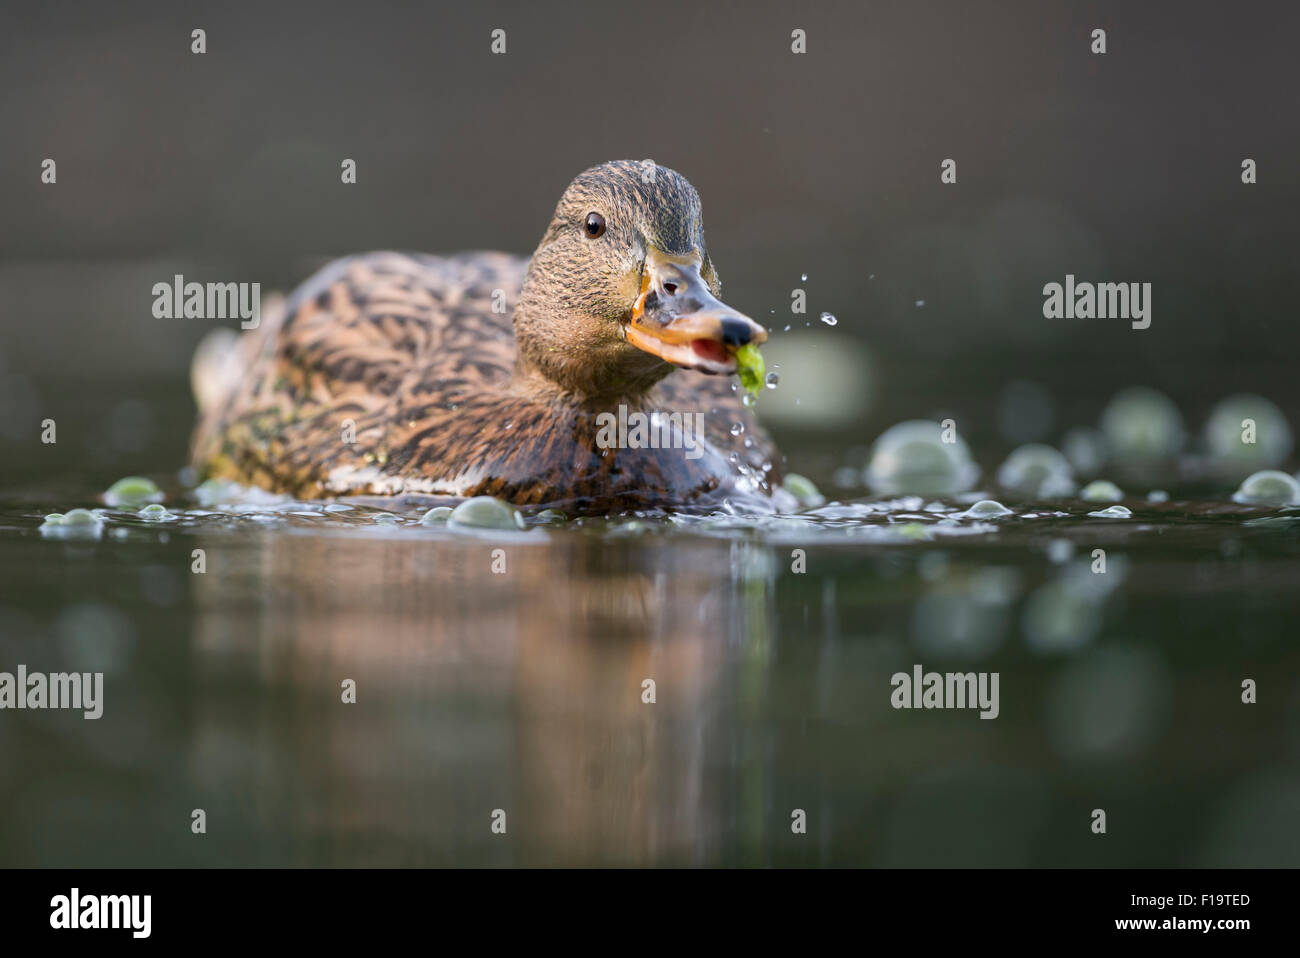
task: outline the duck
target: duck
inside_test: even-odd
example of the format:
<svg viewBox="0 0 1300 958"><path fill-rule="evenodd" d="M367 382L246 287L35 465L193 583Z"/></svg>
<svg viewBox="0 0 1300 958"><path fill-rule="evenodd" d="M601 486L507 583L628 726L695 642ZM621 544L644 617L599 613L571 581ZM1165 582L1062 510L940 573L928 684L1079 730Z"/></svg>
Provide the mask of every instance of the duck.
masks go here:
<svg viewBox="0 0 1300 958"><path fill-rule="evenodd" d="M781 456L737 383L737 351L766 341L765 327L722 301L720 278L704 239L699 193L680 173L649 161L615 161L589 168L567 185L531 259L493 251L446 255L385 251L358 254L330 262L241 334L222 329L199 345L190 373L199 410L191 445L191 465L199 478L225 479L302 499L357 497L460 499L489 495L520 507L592 514L654 509L780 511Z"/></svg>

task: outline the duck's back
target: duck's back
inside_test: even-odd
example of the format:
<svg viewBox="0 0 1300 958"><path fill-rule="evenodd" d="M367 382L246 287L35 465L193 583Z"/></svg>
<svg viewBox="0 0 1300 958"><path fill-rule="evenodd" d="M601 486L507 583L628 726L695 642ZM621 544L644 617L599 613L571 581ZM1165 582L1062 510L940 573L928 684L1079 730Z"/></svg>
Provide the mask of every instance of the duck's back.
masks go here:
<svg viewBox="0 0 1300 958"><path fill-rule="evenodd" d="M496 253L477 253L446 257L380 252L334 261L300 286L279 309L267 304L258 327L241 336L210 340L196 355L193 379L200 412L191 459L203 474L228 477L272 489L311 495L348 490L329 487L328 476L382 471L389 448L399 445L393 433L424 418L421 409L445 411L459 396L489 393L504 387L514 371L515 349L511 318L527 268L527 259ZM393 420L398 398L405 423Z"/></svg>

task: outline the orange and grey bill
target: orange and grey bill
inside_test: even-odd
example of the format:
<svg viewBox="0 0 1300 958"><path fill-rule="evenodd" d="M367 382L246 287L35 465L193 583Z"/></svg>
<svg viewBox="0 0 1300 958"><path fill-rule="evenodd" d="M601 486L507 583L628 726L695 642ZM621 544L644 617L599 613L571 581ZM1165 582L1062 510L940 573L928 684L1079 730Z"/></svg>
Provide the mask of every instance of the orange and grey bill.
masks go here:
<svg viewBox="0 0 1300 958"><path fill-rule="evenodd" d="M747 316L729 307L713 296L699 271L699 258L672 258L661 255L648 257L641 292L634 305L625 328L626 339L631 344L676 365L712 374L728 374L736 371L735 351L746 344L760 344L767 339L766 330Z"/></svg>

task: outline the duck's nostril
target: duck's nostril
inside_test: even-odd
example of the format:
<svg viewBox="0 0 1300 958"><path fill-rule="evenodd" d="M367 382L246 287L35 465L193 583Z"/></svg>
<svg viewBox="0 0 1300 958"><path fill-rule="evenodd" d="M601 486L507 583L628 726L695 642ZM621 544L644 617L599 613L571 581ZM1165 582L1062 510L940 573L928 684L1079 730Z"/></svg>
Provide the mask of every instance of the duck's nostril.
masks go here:
<svg viewBox="0 0 1300 958"><path fill-rule="evenodd" d="M722 340L724 344L732 346L742 346L748 344L752 337L752 330L750 324L742 320L731 318L726 318L721 321Z"/></svg>

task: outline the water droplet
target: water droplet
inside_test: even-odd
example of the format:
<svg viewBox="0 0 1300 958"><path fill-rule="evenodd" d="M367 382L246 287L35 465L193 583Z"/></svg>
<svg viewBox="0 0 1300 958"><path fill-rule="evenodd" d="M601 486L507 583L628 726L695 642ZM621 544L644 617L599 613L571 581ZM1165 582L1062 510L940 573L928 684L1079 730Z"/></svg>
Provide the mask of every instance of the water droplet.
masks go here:
<svg viewBox="0 0 1300 958"><path fill-rule="evenodd" d="M1108 449L1120 462L1141 465L1175 457L1182 450L1186 435L1181 413L1171 399L1156 390L1144 387L1131 387L1123 390L1112 399L1103 412L1100 425Z"/></svg>
<svg viewBox="0 0 1300 958"><path fill-rule="evenodd" d="M501 529L524 528L525 524L521 515L508 503L493 497L481 496L466 500L458 505L447 518L451 526L464 526Z"/></svg>
<svg viewBox="0 0 1300 958"><path fill-rule="evenodd" d="M837 318L832 314L828 312L822 312L820 317L822 322L829 326L835 326L837 323Z"/></svg>
<svg viewBox="0 0 1300 958"><path fill-rule="evenodd" d="M944 495L971 489L980 470L971 458L968 446L959 436L953 436L954 442L945 443L943 429L938 422L914 420L897 424L881 435L873 446L871 460L863 477L876 494L893 495L907 493L922 495Z"/></svg>
<svg viewBox="0 0 1300 958"><path fill-rule="evenodd" d="M1033 499L1072 495L1076 490L1069 461L1055 448L1039 443L1030 443L1016 448L998 470L997 481L1000 486Z"/></svg>
<svg viewBox="0 0 1300 958"><path fill-rule="evenodd" d="M1238 394L1221 401L1213 409L1204 429L1205 443L1217 472L1226 477L1239 479L1254 470L1276 468L1288 458L1293 447L1292 433L1285 416L1277 406L1264 397L1251 394ZM1245 419L1252 419L1253 431L1247 440L1242 424Z"/></svg>
<svg viewBox="0 0 1300 958"><path fill-rule="evenodd" d="M749 407L753 406L755 400L753 395L747 392L742 397L742 403L745 407Z"/></svg>
<svg viewBox="0 0 1300 958"><path fill-rule="evenodd" d="M738 436L742 434L744 430L744 426L743 423L737 422L730 427L730 434L733 436Z"/></svg>
<svg viewBox="0 0 1300 958"><path fill-rule="evenodd" d="M823 504L825 499L814 484L804 476L793 473L785 475L781 486L789 493L794 496L802 507L815 507Z"/></svg>
<svg viewBox="0 0 1300 958"><path fill-rule="evenodd" d="M801 281L807 281L808 277L806 273L802 273L804 274L801 274Z"/></svg>
<svg viewBox="0 0 1300 958"><path fill-rule="evenodd" d="M769 372L765 378L765 386L770 389L775 389L779 383L779 375L775 372Z"/></svg>
<svg viewBox="0 0 1300 958"><path fill-rule="evenodd" d="M1232 498L1236 502L1244 504L1275 505L1291 505L1300 504L1300 482L1286 473L1274 470L1264 470L1253 474L1243 481L1241 486Z"/></svg>
<svg viewBox="0 0 1300 958"><path fill-rule="evenodd" d="M995 500L984 499L975 503L965 512L961 514L962 517L976 519L987 519L996 518L1012 514L1011 510Z"/></svg>
<svg viewBox="0 0 1300 958"><path fill-rule="evenodd" d="M1092 501L1117 502L1124 498L1123 492L1112 482L1105 480L1095 480L1090 483L1079 493L1079 497L1086 501Z"/></svg>
<svg viewBox="0 0 1300 958"><path fill-rule="evenodd" d="M925 300L915 300L915 307L920 308L924 307L926 302Z"/></svg>

